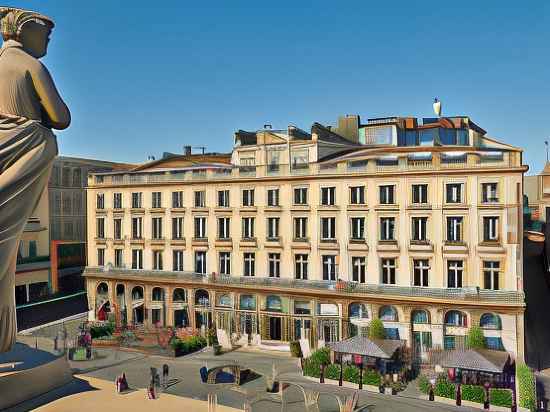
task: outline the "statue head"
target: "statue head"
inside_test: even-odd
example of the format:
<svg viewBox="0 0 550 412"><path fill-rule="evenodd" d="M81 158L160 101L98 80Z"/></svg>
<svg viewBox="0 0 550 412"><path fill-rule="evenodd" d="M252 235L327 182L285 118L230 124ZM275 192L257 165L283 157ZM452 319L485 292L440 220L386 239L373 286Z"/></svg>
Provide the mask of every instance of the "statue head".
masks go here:
<svg viewBox="0 0 550 412"><path fill-rule="evenodd" d="M48 17L35 12L20 9L5 7L0 7L0 31L4 40L15 40L21 43L24 50L36 58L40 58L46 55L49 41L49 36L54 26L54 22Z"/></svg>

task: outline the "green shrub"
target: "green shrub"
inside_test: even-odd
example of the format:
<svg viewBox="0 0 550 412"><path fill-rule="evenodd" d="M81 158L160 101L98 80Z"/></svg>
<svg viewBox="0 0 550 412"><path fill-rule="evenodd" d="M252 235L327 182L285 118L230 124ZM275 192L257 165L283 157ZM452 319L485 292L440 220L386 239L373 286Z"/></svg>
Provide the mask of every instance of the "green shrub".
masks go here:
<svg viewBox="0 0 550 412"><path fill-rule="evenodd" d="M462 395L462 399L465 400L474 402L479 403L484 403L485 399L485 390L482 386L476 385L462 385L461 387Z"/></svg>
<svg viewBox="0 0 550 412"><path fill-rule="evenodd" d="M425 394L427 394L429 393L430 385L431 385L428 378L426 376L422 375L420 375L418 379L418 387L421 392Z"/></svg>
<svg viewBox="0 0 550 412"><path fill-rule="evenodd" d="M474 349L484 349L486 346L485 342L485 338L482 329L478 326L474 325L469 328L467 337L466 338L466 342L468 347Z"/></svg>
<svg viewBox="0 0 550 412"><path fill-rule="evenodd" d="M303 372L305 376L307 376L319 378L320 376L320 367L319 363L315 362L308 358L304 360Z"/></svg>
<svg viewBox="0 0 550 412"><path fill-rule="evenodd" d="M365 370L363 374L363 383L367 385L379 386L381 382L381 377L379 373L375 370L369 369L370 370Z"/></svg>
<svg viewBox="0 0 550 412"><path fill-rule="evenodd" d="M304 367L303 369L304 375L314 377L320 377L320 364L326 365L330 365L330 350L327 348L321 348L312 353L309 358L304 360Z"/></svg>
<svg viewBox="0 0 550 412"><path fill-rule="evenodd" d="M384 339L385 337L385 331L383 323L380 319L373 319L370 323L368 329L368 337L371 339Z"/></svg>
<svg viewBox="0 0 550 412"><path fill-rule="evenodd" d="M359 382L360 373L359 368L353 365L349 365L345 367L344 366L343 375L343 380L354 383L358 384Z"/></svg>
<svg viewBox="0 0 550 412"><path fill-rule="evenodd" d="M109 323L104 325L98 326L92 326L90 329L90 334L93 340L94 339L99 338L99 337L112 335L115 329L115 327L114 323Z"/></svg>
<svg viewBox="0 0 550 412"><path fill-rule="evenodd" d="M194 352L203 348L206 346L206 339L200 336L192 336L184 340L177 338L173 338L170 344L173 350L177 350L183 355Z"/></svg>
<svg viewBox="0 0 550 412"><path fill-rule="evenodd" d="M437 378L435 386L434 391L435 396L438 396L452 399L456 399L456 394L455 385L447 380L447 378L443 375L441 375Z"/></svg>
<svg viewBox="0 0 550 412"><path fill-rule="evenodd" d="M510 408L512 407L512 391L509 389L491 388L489 391L490 400L490 404L497 406L500 406Z"/></svg>
<svg viewBox="0 0 550 412"><path fill-rule="evenodd" d="M292 356L298 358L302 358L303 356L301 348L300 343L299 341L291 341L289 345L290 347L290 351Z"/></svg>
<svg viewBox="0 0 550 412"><path fill-rule="evenodd" d="M536 403L535 380L534 375L531 369L525 364L521 363L516 366L516 377L518 383L519 393L519 406L526 408L532 411L536 411Z"/></svg>
<svg viewBox="0 0 550 412"><path fill-rule="evenodd" d="M325 377L328 379L339 380L340 376L340 365L334 364L329 364L325 369Z"/></svg>
<svg viewBox="0 0 550 412"><path fill-rule="evenodd" d="M318 363L319 365L322 364L326 365L330 364L330 349L325 347L320 349L319 349L312 353L309 358L311 360Z"/></svg>

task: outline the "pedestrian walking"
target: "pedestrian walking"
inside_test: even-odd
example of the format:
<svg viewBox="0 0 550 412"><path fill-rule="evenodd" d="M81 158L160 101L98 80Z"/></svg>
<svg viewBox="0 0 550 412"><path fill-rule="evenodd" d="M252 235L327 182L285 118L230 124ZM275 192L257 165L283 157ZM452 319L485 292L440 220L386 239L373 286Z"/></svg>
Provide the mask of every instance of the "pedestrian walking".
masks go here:
<svg viewBox="0 0 550 412"><path fill-rule="evenodd" d="M166 364L164 364L163 367L163 375L162 384L165 389L166 387L168 382L169 370L169 366Z"/></svg>

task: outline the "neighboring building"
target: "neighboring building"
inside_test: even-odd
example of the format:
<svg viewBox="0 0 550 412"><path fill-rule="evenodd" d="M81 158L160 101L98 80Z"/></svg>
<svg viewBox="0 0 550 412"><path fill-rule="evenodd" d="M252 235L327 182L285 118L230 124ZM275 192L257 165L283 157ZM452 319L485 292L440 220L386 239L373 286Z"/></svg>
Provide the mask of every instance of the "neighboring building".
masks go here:
<svg viewBox="0 0 550 412"><path fill-rule="evenodd" d="M308 339L313 347L365 331L371 319L382 318L389 338L405 339L420 360L432 346L449 348L461 346L470 325L482 325L489 347L507 350L521 359L523 355L522 226L523 163L520 149L495 141L467 117L431 119L397 118L372 119L362 125L358 116L346 116L333 128L314 123L309 133L292 126L280 131L236 132L233 153L225 155L180 155L152 162L126 172L98 173L88 176L88 226L88 266L85 272L91 319L103 317L108 306L121 322L200 327L213 325L229 334L248 335L253 343Z"/></svg>
<svg viewBox="0 0 550 412"><path fill-rule="evenodd" d="M126 164L90 159L63 156L59 156L55 159L48 186L49 192L50 222L50 239L60 241L86 242L86 193L87 177L89 172L101 172L127 169L134 166Z"/></svg>
<svg viewBox="0 0 550 412"><path fill-rule="evenodd" d="M49 240L49 223L48 192L45 188L36 207L24 228L19 245L15 278L16 280L15 293L17 306L40 298L50 293L51 286L50 271Z"/></svg>
<svg viewBox="0 0 550 412"><path fill-rule="evenodd" d="M531 212L531 219L534 221L542 221L546 222L550 214L550 163L547 163L541 173L537 175L527 176L524 177L524 193L528 198L528 206Z"/></svg>

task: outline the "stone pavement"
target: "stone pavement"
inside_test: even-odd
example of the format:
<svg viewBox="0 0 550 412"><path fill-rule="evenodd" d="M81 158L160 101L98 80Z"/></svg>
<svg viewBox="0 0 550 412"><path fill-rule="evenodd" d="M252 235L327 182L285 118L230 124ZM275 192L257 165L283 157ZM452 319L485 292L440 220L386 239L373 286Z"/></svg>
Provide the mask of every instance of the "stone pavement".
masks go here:
<svg viewBox="0 0 550 412"><path fill-rule="evenodd" d="M200 411L208 411L207 403L200 400L185 398L163 393L157 400L148 400L145 389L134 390L124 394L117 394L115 391L114 383L100 379L79 375L75 376L88 383L93 390L88 391L64 397L48 404L37 408L35 411L44 412L61 412L116 411L149 412L152 410L162 410L163 412ZM217 411L222 412L236 412L239 410L223 406L218 406Z"/></svg>

